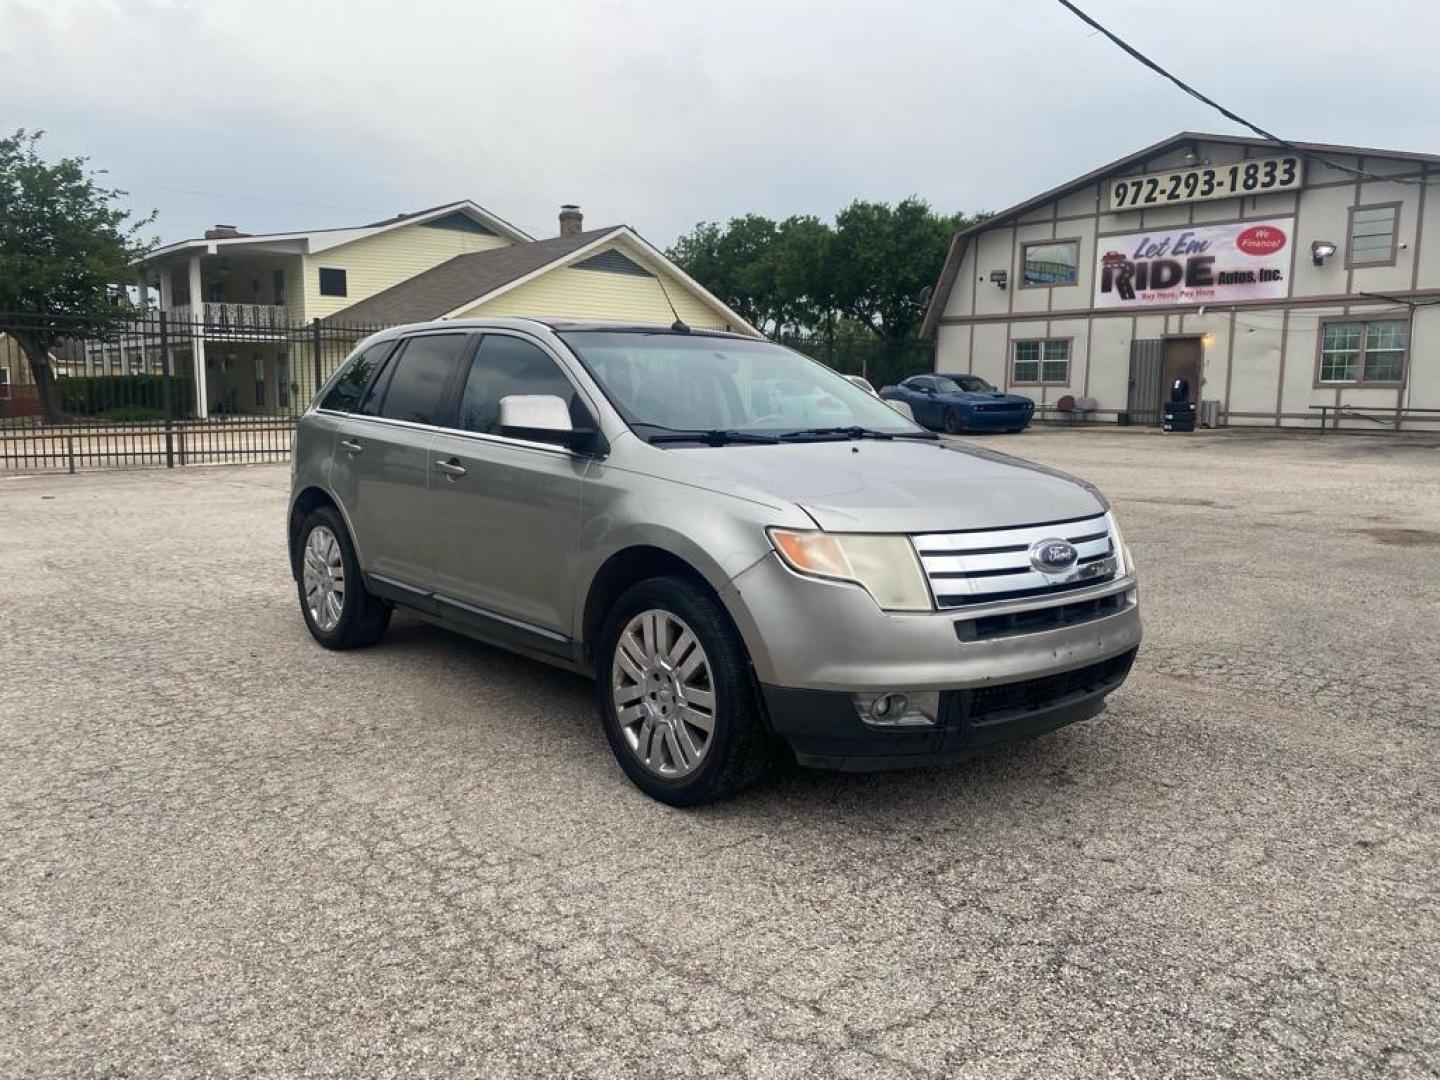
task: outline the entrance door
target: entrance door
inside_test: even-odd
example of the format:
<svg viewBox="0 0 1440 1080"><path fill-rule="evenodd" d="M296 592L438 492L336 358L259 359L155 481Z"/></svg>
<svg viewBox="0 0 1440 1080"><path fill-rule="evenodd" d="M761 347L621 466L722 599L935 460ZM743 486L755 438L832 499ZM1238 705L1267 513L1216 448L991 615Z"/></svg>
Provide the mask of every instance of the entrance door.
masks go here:
<svg viewBox="0 0 1440 1080"><path fill-rule="evenodd" d="M1131 342L1127 408L1131 423L1140 426L1159 426L1164 385L1162 381L1166 339L1142 339Z"/></svg>
<svg viewBox="0 0 1440 1080"><path fill-rule="evenodd" d="M1165 342L1162 385L1162 401L1169 401L1172 387L1177 379L1185 379L1188 384L1188 393L1185 400L1198 404L1200 396L1200 384L1202 347L1200 338L1167 338Z"/></svg>

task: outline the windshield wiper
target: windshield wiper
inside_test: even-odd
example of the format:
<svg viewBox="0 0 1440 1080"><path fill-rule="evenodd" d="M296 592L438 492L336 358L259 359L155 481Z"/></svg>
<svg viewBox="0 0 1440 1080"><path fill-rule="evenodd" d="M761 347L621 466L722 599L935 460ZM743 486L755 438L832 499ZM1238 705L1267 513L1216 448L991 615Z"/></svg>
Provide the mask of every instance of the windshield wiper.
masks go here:
<svg viewBox="0 0 1440 1080"><path fill-rule="evenodd" d="M932 439L937 437L927 432L889 432L854 425L850 426L820 427L790 431L778 437L783 440L790 440L836 436L851 439L865 439L890 440L896 438L919 438Z"/></svg>
<svg viewBox="0 0 1440 1080"><path fill-rule="evenodd" d="M631 426L653 430L660 433L648 437L649 443L697 442L712 446L719 446L734 443L776 444L779 440L773 436L753 433L731 429L697 429L691 430L671 428L656 424L640 422Z"/></svg>

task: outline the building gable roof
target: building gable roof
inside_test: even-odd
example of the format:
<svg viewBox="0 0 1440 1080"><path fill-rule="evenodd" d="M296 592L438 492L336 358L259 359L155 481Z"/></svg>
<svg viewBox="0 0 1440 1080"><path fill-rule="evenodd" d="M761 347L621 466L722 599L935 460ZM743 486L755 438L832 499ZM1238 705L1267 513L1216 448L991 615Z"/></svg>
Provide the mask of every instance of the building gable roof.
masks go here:
<svg viewBox="0 0 1440 1080"><path fill-rule="evenodd" d="M392 324L450 318L553 270L579 265L614 251L617 259L603 259L600 269L615 272L652 274L659 267L685 285L695 296L743 333L756 333L745 320L627 226L621 225L483 251L459 255L341 310L326 319L329 323ZM616 251L613 245L626 247L626 252Z"/></svg>
<svg viewBox="0 0 1440 1080"><path fill-rule="evenodd" d="M1034 209L1094 183L1105 176L1130 169L1146 160L1188 143L1203 142L1282 149L1274 142L1255 136L1236 136L1182 131L996 213L954 235L949 246L945 262L932 294L921 329L922 337L933 337L954 286L965 252L972 237L989 229L1006 224ZM1340 155L1408 161L1423 165L1440 164L1440 155L1320 143L1294 142L1286 144L1308 155Z"/></svg>
<svg viewBox="0 0 1440 1080"><path fill-rule="evenodd" d="M471 200L461 200L408 213L365 225L301 231L254 234L230 238L196 239L183 240L151 251L135 262L142 265L159 258L194 249L203 254L215 254L222 248L253 246L263 247L279 244L296 244L300 251L313 254L405 226L444 223L441 227L456 227L458 219L470 220L483 231L508 238L515 243L531 243L532 237Z"/></svg>

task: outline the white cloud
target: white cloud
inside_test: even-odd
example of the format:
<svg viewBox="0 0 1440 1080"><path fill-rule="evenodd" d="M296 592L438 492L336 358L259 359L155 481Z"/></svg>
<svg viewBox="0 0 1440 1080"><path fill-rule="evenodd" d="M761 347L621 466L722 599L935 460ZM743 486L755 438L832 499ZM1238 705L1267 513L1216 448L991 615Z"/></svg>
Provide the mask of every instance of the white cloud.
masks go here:
<svg viewBox="0 0 1440 1080"><path fill-rule="evenodd" d="M1234 130L1221 118L1129 60L1049 0L998 3L732 0L722 5L691 0L318 2L159 0L0 0L0 124L49 128L51 152L87 152L144 205L159 205L167 239L224 219L253 228L340 224L468 195L537 234L550 232L559 202L580 201L593 225L625 220L663 244L697 220L755 211L832 213L854 197L896 199L915 192L946 210L1005 206L1180 128ZM1426 55L1440 22L1433 2L1394 2L1365 8L1226 0L1194 10L1151 1L1091 0L1092 13L1224 102L1295 138L1424 149L1440 147L1440 118ZM226 200L173 188L245 196Z"/></svg>

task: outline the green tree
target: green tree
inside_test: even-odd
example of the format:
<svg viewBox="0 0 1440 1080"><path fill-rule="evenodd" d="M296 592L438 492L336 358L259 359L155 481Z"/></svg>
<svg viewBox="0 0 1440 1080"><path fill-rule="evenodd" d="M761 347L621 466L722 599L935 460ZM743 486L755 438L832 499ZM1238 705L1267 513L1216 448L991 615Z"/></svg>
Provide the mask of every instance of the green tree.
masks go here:
<svg viewBox="0 0 1440 1080"><path fill-rule="evenodd" d="M116 315L125 315L132 307L122 284L130 274L130 261L149 247L138 236L155 218L154 213L139 218L115 204L127 193L100 185L84 158L66 158L49 165L36 151L43 132L21 131L0 140L0 330L13 337L27 356L46 422L57 422L62 414L48 353L57 342L72 336L102 337L113 327Z"/></svg>
<svg viewBox="0 0 1440 1080"><path fill-rule="evenodd" d="M925 307L924 290L935 283L942 267L949 242L956 231L980 219L936 214L923 200L913 196L892 207L887 203L856 201L837 215L835 233L835 302L842 311L870 329L888 345L896 345L912 337L923 318Z"/></svg>
<svg viewBox="0 0 1440 1080"><path fill-rule="evenodd" d="M792 216L779 223L754 213L730 220L726 226L704 222L676 242L669 254L689 273L757 327L776 336L795 334L806 338L820 333L830 341L839 322L853 319L888 348L913 338L924 314L923 291L937 280L952 235L981 218L938 215L922 200L912 197L893 207L885 203L856 201L839 214L833 227L813 215Z"/></svg>

